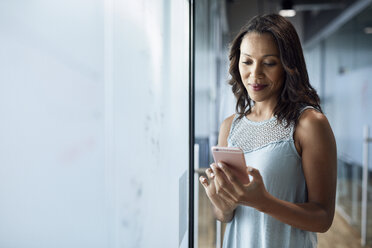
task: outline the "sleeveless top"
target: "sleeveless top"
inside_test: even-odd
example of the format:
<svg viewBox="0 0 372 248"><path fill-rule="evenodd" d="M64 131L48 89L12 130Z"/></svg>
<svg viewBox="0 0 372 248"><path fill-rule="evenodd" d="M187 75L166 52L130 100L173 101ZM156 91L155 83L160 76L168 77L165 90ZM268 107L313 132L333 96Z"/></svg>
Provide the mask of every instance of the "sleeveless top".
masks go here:
<svg viewBox="0 0 372 248"><path fill-rule="evenodd" d="M303 203L307 201L307 191L305 179L303 172L301 159L295 147L293 138L294 128L293 122L286 128L286 122L284 121L280 124L275 117L265 121L257 122L251 121L245 117L238 119L238 115L235 115L228 138L228 147L240 147L244 152L246 164L259 170L266 188L269 193L277 198L294 203ZM257 210L251 207L239 205L236 209L232 221L227 224L222 247L227 248L312 248L317 246L317 233L302 230L291 226ZM301 113L306 109L313 108L309 106L302 109Z"/></svg>

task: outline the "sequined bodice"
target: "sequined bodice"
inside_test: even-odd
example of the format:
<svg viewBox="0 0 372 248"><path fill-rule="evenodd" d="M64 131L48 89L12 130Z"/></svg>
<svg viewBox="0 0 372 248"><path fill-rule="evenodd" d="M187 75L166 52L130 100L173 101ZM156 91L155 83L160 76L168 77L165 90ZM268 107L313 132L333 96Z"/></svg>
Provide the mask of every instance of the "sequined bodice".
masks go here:
<svg viewBox="0 0 372 248"><path fill-rule="evenodd" d="M240 147L244 152L248 152L257 149L261 148L269 144L273 143L292 139L293 129L294 124L290 124L286 129L286 121L279 123L277 119L274 117L266 121L259 122L255 122L250 120L245 117L238 119L236 115L233 121L231 128L234 131L230 133L228 142L235 147Z"/></svg>

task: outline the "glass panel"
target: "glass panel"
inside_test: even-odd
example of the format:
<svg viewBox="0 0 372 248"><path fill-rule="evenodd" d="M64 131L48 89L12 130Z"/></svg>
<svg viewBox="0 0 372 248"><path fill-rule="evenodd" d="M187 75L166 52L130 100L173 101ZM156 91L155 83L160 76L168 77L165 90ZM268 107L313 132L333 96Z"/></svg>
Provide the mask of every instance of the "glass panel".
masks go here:
<svg viewBox="0 0 372 248"><path fill-rule="evenodd" d="M197 161L195 161L195 168L196 172L195 179L195 238L194 246L209 248L215 247L216 235L216 222L214 218L209 200L205 192L204 188L199 182L198 178L202 175L206 177L204 172L211 162L210 152L210 148L213 138L213 128L212 119L215 112L213 102L211 101L210 94L215 87L212 81L211 69L215 68L211 54L211 49L210 44L211 40L210 27L211 25L209 21L210 15L210 5L208 0L195 1L195 92L195 140L196 146L195 153L197 153Z"/></svg>
<svg viewBox="0 0 372 248"><path fill-rule="evenodd" d="M222 10L225 7L222 1L210 0L195 1L195 157L195 203L195 239L194 246L206 248L211 247L219 247L219 242L221 239L221 224L217 222L212 212L212 207L203 187L199 182L198 178L202 175L206 176L204 172L213 161L210 151L211 146L217 145L219 126L224 118L221 109L221 85L226 84L227 72L226 60L228 59L226 50L223 45L223 17L221 16ZM230 111L232 115L233 108Z"/></svg>
<svg viewBox="0 0 372 248"><path fill-rule="evenodd" d="M317 82L319 78L320 70L324 70L325 80L323 108L331 124L336 138L338 153L338 159L337 208L341 214L357 232L361 233L362 217L362 190L363 130L363 126L368 125L372 128L372 81L370 75L372 68L372 6L369 6L345 24L333 34L324 40L325 44L324 54L319 54L320 43L306 51L309 68L309 75L311 80ZM367 215L367 244L372 245L372 184L371 180L372 162L370 154L369 165L369 173ZM325 68L319 68L321 58L325 59Z"/></svg>
<svg viewBox="0 0 372 248"><path fill-rule="evenodd" d="M336 199L337 205L338 210L345 219L347 219L350 224L360 232L361 220L361 212L362 190L362 167L359 165L350 163L340 159L338 161L338 172L337 191L337 195Z"/></svg>
<svg viewBox="0 0 372 248"><path fill-rule="evenodd" d="M122 0L72 0L56 1L34 0L30 1L0 1L0 115L2 119L0 127L0 247L25 247L30 248L51 247L88 248L147 247L188 247L188 200L189 138L189 0L144 0L140 1Z"/></svg>

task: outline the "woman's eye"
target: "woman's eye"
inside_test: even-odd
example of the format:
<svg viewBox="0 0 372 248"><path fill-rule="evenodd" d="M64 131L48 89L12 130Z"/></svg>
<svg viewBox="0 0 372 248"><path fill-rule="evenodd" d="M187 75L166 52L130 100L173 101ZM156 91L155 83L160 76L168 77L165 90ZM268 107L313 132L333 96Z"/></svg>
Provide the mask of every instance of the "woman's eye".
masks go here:
<svg viewBox="0 0 372 248"><path fill-rule="evenodd" d="M265 62L264 65L271 67L269 66L274 66L277 64L274 62Z"/></svg>
<svg viewBox="0 0 372 248"><path fill-rule="evenodd" d="M252 61L243 61L242 63L249 65L253 64L252 63Z"/></svg>

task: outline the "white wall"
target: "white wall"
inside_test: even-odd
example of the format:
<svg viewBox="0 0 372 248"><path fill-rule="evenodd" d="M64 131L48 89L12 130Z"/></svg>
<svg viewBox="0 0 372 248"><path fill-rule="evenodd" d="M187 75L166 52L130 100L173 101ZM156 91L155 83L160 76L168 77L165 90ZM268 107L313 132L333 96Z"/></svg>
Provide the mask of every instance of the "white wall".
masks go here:
<svg viewBox="0 0 372 248"><path fill-rule="evenodd" d="M126 0L22 1L0 1L0 115L2 119L0 127L0 247L29 248L56 247L175 247L187 245L188 101L188 1L152 0L132 1Z"/></svg>
<svg viewBox="0 0 372 248"><path fill-rule="evenodd" d="M357 60L368 61L370 51L363 55L358 51L366 48L357 43L357 38L361 39L359 34L360 30L355 30L356 35L342 31L342 29L326 39L326 49L325 53L326 63L325 71L326 79L325 90L326 100L324 109L329 119L334 131L336 139L338 151L338 156L344 160L360 165L362 165L363 126L368 124L372 128L372 97L370 73L372 67L371 63L358 64ZM371 40L366 34L362 39ZM370 162L370 168L372 168L372 163Z"/></svg>
<svg viewBox="0 0 372 248"><path fill-rule="evenodd" d="M362 151L363 137L363 126L369 124L370 134L372 130L372 80L369 73L372 71L372 65L361 69L355 70L335 78L335 81L338 85L338 87L333 87L333 91L334 97L329 103L328 109L331 123L333 124L334 132L337 138L337 144L339 156L360 165L362 164L363 155ZM368 167L372 169L372 163L370 162Z"/></svg>
<svg viewBox="0 0 372 248"><path fill-rule="evenodd" d="M322 108L329 120L335 134L339 158L349 163L362 165L363 125L369 125L372 131L372 92L370 72L372 67L372 61L371 36L364 33L360 25L364 26L366 21L361 21L364 14L370 18L370 8L368 8L363 15L359 15L354 18L324 40L324 53L323 55L320 42L305 51L307 65L311 83L315 86L319 94L324 96L322 103ZM324 88L320 85L322 69L324 73ZM372 160L370 157L370 168L372 168ZM320 92L323 88L324 92Z"/></svg>
<svg viewBox="0 0 372 248"><path fill-rule="evenodd" d="M321 58L322 60L321 53L321 46L322 45L318 44L312 48L308 50L304 50L304 55L308 72L309 76L310 83L312 86L317 92L319 96L323 96L321 95L325 93L320 91L323 89L321 87L321 74L322 76L321 67L322 63Z"/></svg>
<svg viewBox="0 0 372 248"><path fill-rule="evenodd" d="M53 1L1 1L0 6L0 88L0 114L2 118L0 133L0 247L104 247L107 243L107 234L105 226L104 125L103 40L103 3L99 1Z"/></svg>
<svg viewBox="0 0 372 248"><path fill-rule="evenodd" d="M113 201L115 208L114 217L116 247L179 247L179 231L184 230L178 224L187 221L187 205L179 206L179 197L184 199L181 204L187 204L186 195L179 196L180 187L187 191L187 185L179 185L180 177L188 170L188 100L188 12L188 2L184 0L171 1L151 0L147 1L115 1L113 53L114 66L113 70L114 120L114 158L115 162L112 173L115 181L112 185L116 193ZM183 240L188 241L186 232ZM185 211L180 213L179 208Z"/></svg>

